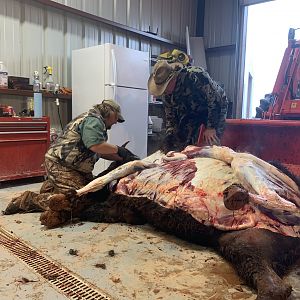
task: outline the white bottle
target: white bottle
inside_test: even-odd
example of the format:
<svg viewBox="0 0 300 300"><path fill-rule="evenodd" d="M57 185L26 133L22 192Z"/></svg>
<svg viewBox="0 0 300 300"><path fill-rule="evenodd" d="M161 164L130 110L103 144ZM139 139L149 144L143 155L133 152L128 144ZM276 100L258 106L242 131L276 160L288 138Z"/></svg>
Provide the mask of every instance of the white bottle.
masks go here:
<svg viewBox="0 0 300 300"><path fill-rule="evenodd" d="M8 87L8 71L6 67L2 61L0 61L0 88L3 89L7 89Z"/></svg>
<svg viewBox="0 0 300 300"><path fill-rule="evenodd" d="M52 76L52 67L48 66L44 67L46 70L46 74L48 74L48 75L45 81L45 88L47 92L53 92L53 94L55 90L55 86Z"/></svg>
<svg viewBox="0 0 300 300"><path fill-rule="evenodd" d="M34 71L33 82L33 91L36 92L40 92L40 84L38 71Z"/></svg>

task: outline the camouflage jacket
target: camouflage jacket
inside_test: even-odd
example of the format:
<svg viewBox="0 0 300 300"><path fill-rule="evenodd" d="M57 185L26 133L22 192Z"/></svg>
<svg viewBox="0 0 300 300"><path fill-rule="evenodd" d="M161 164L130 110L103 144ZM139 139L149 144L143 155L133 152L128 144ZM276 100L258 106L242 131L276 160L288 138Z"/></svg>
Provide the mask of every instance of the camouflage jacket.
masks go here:
<svg viewBox="0 0 300 300"><path fill-rule="evenodd" d="M84 113L80 115L69 123L65 128L61 135L57 139L53 145L51 145L45 156L47 159L58 162L63 166L76 170L82 173L88 173L92 172L94 165L97 161L99 157L92 151L87 148L84 144L81 138L80 125L87 116L92 116L98 118L100 122L104 122L102 118L99 111L95 109L92 109L88 112ZM107 139L107 133L106 135L106 141Z"/></svg>
<svg viewBox="0 0 300 300"><path fill-rule="evenodd" d="M190 66L188 67L184 67L179 73L176 81L176 85L172 94L163 96L163 100L166 116L166 126L167 134L181 140L181 143L189 144L193 144L197 141L199 126L204 123L207 128L215 128L218 136L223 134L228 105L228 100L223 89L214 81L204 69L199 67Z"/></svg>

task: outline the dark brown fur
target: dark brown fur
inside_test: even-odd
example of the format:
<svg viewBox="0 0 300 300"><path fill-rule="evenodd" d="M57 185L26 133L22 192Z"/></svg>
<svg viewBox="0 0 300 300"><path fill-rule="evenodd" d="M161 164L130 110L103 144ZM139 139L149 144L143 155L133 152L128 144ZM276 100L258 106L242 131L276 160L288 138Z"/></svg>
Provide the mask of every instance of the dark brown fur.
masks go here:
<svg viewBox="0 0 300 300"><path fill-rule="evenodd" d="M247 283L258 291L258 295L257 299L264 300L270 299L275 300L287 299L292 290L291 286L286 285L280 277L286 272L287 268L300 258L300 240L297 238L288 237L262 229L248 229L240 231L226 232L220 231L212 227L205 226L194 219L186 213L180 210L173 210L165 208L156 203L145 198L129 197L122 195L112 194L106 202L97 203L80 214L81 219L98 222L107 222L112 223L119 222L123 222L131 224L141 224L148 223L161 230L188 241L213 248L217 251L225 258L233 264L239 274Z"/></svg>
<svg viewBox="0 0 300 300"><path fill-rule="evenodd" d="M63 210L57 211L49 208L41 214L41 222L50 228L58 226L73 217L79 217L83 220L99 222L123 222L131 224L141 224L148 223L161 230L188 241L213 248L225 258L232 263L241 277L250 285L258 290L258 300L276 300L287 299L291 292L291 287L285 284L280 277L286 272L287 268L300 259L300 239L285 236L262 229L250 229L228 232L220 231L213 227L205 226L194 219L188 214L180 210L173 210L165 208L156 203L145 198L131 197L110 193L107 187L100 191L90 194L84 201L74 198L76 192L72 191L64 197L57 195L60 200L68 200L62 202ZM295 177L293 178L300 187L300 180ZM15 207L14 213L20 211L21 207ZM57 209L57 203L53 201L53 208ZM110 169L116 167L112 165Z"/></svg>
<svg viewBox="0 0 300 300"><path fill-rule="evenodd" d="M264 229L250 229L228 232L220 231L213 227L206 226L198 222L191 216L183 211L178 209L174 210L165 208L158 204L144 197L131 197L112 193L110 196L107 188L106 188L101 191L91 194L94 204L84 211L80 211L79 217L83 220L112 223L121 222L138 225L147 223L151 224L156 228L188 241L205 246L210 246L226 259L233 264L239 274L248 284L256 289L258 293L257 299L262 300L283 300L288 298L292 291L292 287L284 283L280 277L285 273L290 266L300 259L300 239L281 235ZM276 162L276 167L289 176L300 186L300 180L283 167Z"/></svg>

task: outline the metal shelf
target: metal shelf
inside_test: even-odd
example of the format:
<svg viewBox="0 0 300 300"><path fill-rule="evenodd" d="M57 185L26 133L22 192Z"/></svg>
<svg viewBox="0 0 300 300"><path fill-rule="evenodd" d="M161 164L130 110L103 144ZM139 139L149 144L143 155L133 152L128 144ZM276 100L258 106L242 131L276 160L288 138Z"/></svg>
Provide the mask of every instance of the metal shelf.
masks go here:
<svg viewBox="0 0 300 300"><path fill-rule="evenodd" d="M0 95L13 95L27 97L33 97L33 91L27 90L8 89L0 89ZM44 98L57 98L61 100L70 100L72 99L72 95L56 94L46 92L42 92L43 99Z"/></svg>
<svg viewBox="0 0 300 300"><path fill-rule="evenodd" d="M128 33L128 32L136 35L142 39L147 39L150 41L159 42L174 47L181 49L186 49L185 45L179 44L167 39L157 35L153 33L142 31L110 20L94 15L67 5L64 5L56 1L44 0L33 0L35 2L39 3L43 5L57 9L66 13L68 13L102 24L108 25L117 30L124 31L122 32ZM32 0L26 0L28 2L32 2Z"/></svg>

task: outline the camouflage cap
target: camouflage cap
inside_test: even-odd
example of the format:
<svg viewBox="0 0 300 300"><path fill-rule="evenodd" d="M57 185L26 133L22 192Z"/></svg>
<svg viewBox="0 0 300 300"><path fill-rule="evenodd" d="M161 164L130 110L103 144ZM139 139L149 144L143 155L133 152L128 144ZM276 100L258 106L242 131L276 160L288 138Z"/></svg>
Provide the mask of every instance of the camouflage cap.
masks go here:
<svg viewBox="0 0 300 300"><path fill-rule="evenodd" d="M118 117L118 122L122 123L122 122L126 121L125 120L121 113L121 108L119 104L113 100L109 99L107 100L103 100L102 103L103 104L110 106L116 113L117 111Z"/></svg>

